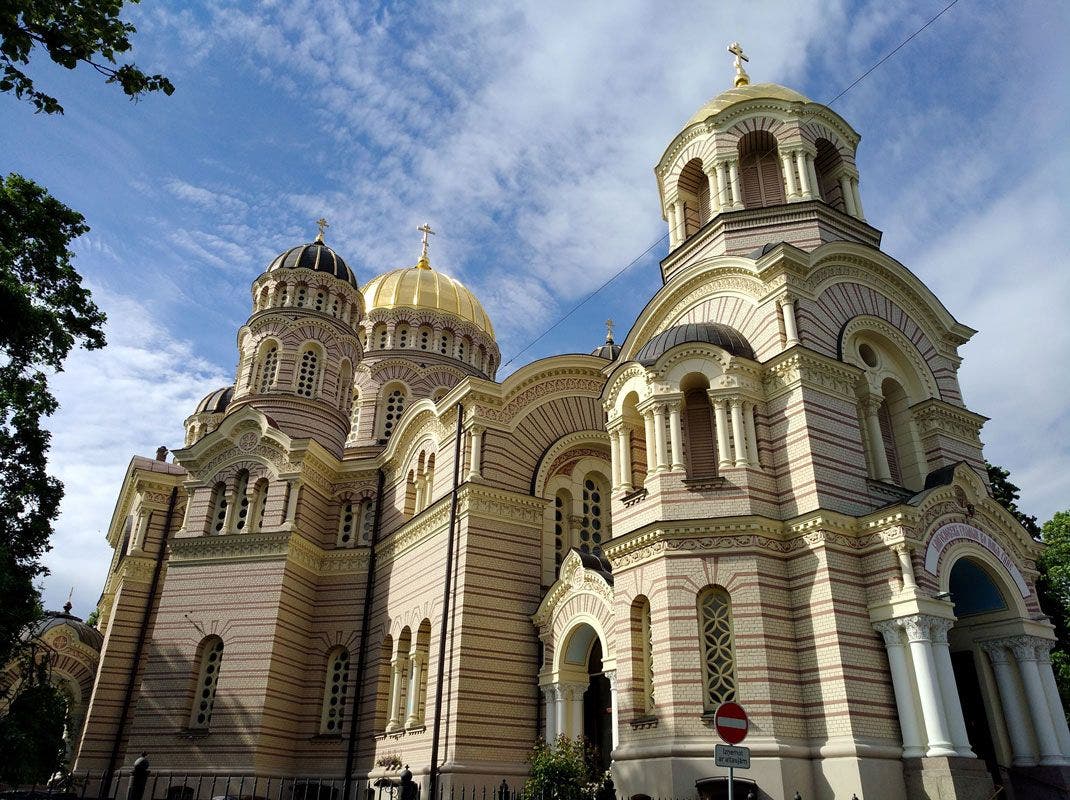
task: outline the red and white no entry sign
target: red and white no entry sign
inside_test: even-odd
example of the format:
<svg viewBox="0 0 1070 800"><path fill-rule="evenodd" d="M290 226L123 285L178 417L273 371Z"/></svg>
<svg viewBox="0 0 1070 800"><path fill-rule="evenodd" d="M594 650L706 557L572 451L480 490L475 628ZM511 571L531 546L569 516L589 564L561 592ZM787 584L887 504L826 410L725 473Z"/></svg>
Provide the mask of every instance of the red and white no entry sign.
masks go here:
<svg viewBox="0 0 1070 800"><path fill-rule="evenodd" d="M733 702L725 702L718 707L715 713L715 724L718 735L728 744L735 745L744 740L748 732L749 726L749 721L746 713L741 706Z"/></svg>

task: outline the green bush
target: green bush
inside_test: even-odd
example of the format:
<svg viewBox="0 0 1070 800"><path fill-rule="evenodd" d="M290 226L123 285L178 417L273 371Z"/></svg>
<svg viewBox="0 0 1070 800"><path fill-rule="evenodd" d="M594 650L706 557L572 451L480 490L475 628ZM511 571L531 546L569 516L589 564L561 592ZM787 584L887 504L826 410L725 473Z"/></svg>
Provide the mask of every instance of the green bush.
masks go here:
<svg viewBox="0 0 1070 800"><path fill-rule="evenodd" d="M583 738L571 739L563 734L551 743L539 740L530 756L531 774L523 789L524 800L591 800L597 797L608 776L601 774L594 768L595 758L589 743Z"/></svg>

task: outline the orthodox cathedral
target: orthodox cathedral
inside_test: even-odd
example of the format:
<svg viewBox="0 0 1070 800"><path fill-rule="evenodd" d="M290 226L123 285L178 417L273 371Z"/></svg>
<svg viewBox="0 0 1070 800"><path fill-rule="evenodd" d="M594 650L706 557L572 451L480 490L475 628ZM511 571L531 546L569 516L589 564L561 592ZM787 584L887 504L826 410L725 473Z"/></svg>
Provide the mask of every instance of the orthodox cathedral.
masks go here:
<svg viewBox="0 0 1070 800"><path fill-rule="evenodd" d="M751 84L737 45L735 85L699 108L670 143L653 170L670 240L659 288L621 342L535 361L501 381L494 326L477 297L433 263L426 238L417 264L373 277L353 268L319 236L276 257L251 286L251 315L238 332L235 382L206 396L186 420L183 448L131 459L107 535L114 554L94 629L66 613L53 615L43 628L72 704L77 771L127 769L144 750L155 771L183 776L166 800L193 800L208 776L392 779L404 763L425 789L523 783L536 740L585 736L623 797L722 797L727 770L714 765L715 709L734 700L748 712L751 769L737 772L757 798L986 798L1001 784L1012 798L1056 797L1070 784L1070 738L1048 656L1055 634L1037 603L1035 562L1042 547L990 496L979 433L986 418L968 409L957 381L960 347L973 336L911 271L880 249L881 234L864 216L855 157L860 135L834 111L778 84Z"/></svg>

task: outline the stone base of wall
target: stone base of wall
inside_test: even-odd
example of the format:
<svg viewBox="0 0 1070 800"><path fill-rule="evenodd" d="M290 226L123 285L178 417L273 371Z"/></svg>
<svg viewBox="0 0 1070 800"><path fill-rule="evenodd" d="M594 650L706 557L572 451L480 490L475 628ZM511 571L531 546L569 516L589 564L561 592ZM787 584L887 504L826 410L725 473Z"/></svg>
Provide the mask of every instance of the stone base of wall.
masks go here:
<svg viewBox="0 0 1070 800"><path fill-rule="evenodd" d="M1070 766L1036 766L1034 767L1016 767L1012 771L1003 773L1003 777L1010 800L1065 800L1070 797Z"/></svg>
<svg viewBox="0 0 1070 800"><path fill-rule="evenodd" d="M905 758L904 770L908 800L978 800L991 797L994 791L994 784L985 763L979 759L955 757Z"/></svg>

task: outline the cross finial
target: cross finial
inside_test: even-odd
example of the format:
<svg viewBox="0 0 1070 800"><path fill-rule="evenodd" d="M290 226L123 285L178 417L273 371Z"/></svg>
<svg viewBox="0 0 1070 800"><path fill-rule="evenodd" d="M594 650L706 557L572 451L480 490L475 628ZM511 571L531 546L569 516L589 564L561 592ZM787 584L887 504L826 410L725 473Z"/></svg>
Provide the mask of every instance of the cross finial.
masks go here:
<svg viewBox="0 0 1070 800"><path fill-rule="evenodd" d="M436 233L431 228L428 223L425 223L416 230L422 233L422 252L419 260L417 266L426 269L430 269L428 253L429 241L428 236Z"/></svg>
<svg viewBox="0 0 1070 800"><path fill-rule="evenodd" d="M315 222L319 229L315 241L322 243L324 240L325 229L330 226L325 218L322 217Z"/></svg>
<svg viewBox="0 0 1070 800"><path fill-rule="evenodd" d="M64 613L70 614L71 610L73 606L72 601L74 587L72 586L69 593L67 601L64 606Z"/></svg>
<svg viewBox="0 0 1070 800"><path fill-rule="evenodd" d="M734 62L735 72L734 85L737 87L748 85L750 82L749 76L745 70L742 62L746 61L749 62L749 58L745 54L741 45L739 42L733 42L728 47L728 52L732 53L735 57Z"/></svg>

